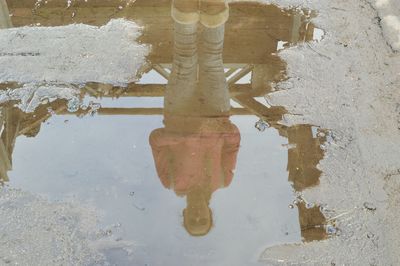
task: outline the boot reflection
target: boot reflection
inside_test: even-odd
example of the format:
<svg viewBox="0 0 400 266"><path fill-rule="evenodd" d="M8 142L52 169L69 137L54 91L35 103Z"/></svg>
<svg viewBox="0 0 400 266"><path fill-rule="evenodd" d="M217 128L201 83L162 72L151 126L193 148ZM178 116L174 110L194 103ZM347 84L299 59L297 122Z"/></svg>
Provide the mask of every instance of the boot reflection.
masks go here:
<svg viewBox="0 0 400 266"><path fill-rule="evenodd" d="M8 8L6 0L0 0L0 29L11 28L12 26L12 25Z"/></svg>
<svg viewBox="0 0 400 266"><path fill-rule="evenodd" d="M172 70L168 83L164 103L164 128L154 130L150 136L150 142L158 175L164 187L173 190L179 196L186 197L187 207L183 210L184 226L188 233L193 236L203 236L209 232L213 224L212 212L209 205L213 192L220 188L229 186L233 177L240 140L240 134L238 128L229 120L230 104L230 96L225 76L222 57L224 37L224 24L212 28L194 24L183 24L175 22L175 34L174 57Z"/></svg>

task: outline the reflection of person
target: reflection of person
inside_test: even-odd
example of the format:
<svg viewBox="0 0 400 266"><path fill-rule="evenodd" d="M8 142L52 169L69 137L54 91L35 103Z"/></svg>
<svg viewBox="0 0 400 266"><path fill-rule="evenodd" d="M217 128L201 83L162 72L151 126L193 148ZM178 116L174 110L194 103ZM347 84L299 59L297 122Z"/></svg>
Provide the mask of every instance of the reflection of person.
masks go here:
<svg viewBox="0 0 400 266"><path fill-rule="evenodd" d="M240 141L240 135L236 126L229 121L230 97L223 67L222 55L224 36L224 24L227 20L228 8L224 1L202 1L212 3L210 10L219 12L208 14L203 7L199 13L198 1L175 1L172 10L172 14L175 21L175 34L174 57L172 70L168 83L164 103L164 128L154 130L150 137L150 142L158 175L164 187L174 190L177 195L186 196L187 208L183 211L184 221L184 226L191 235L198 236L207 234L212 227L212 215L209 205L212 193L217 189L228 186L232 180ZM199 30L198 20L204 26Z"/></svg>
<svg viewBox="0 0 400 266"><path fill-rule="evenodd" d="M158 174L162 183L166 188L173 189L178 196L186 196L187 207L184 211L184 226L193 235L204 235L210 230L212 223L211 211L208 206L211 195L215 190L228 186L232 181L240 139L239 130L226 118L207 118L185 117L177 117L172 120L165 119L165 128L154 130L150 137L150 141Z"/></svg>
<svg viewBox="0 0 400 266"><path fill-rule="evenodd" d="M6 0L0 0L0 29L8 28L12 27L12 25L11 21L7 4Z"/></svg>
<svg viewBox="0 0 400 266"><path fill-rule="evenodd" d="M171 14L175 22L182 24L196 24L200 21L204 26L210 28L217 27L224 24L227 20L229 16L229 10L228 5L226 0L173 0L172 5L172 10Z"/></svg>
<svg viewBox="0 0 400 266"><path fill-rule="evenodd" d="M174 56L172 71L171 75L169 79L164 103L166 114L185 115L189 112L191 116L220 116L229 114L230 98L223 67L222 54L224 38L224 27L227 17L222 16L220 21L214 20L206 20L202 17L201 22L203 25L207 21L206 25L213 25L202 27L202 33L198 36L198 18L190 16L187 20L183 20L184 16L180 15L178 20L175 16L183 13L173 6L172 13L175 21ZM183 0L177 0L173 3L186 7L190 4L194 7L197 1ZM222 9L225 14L228 8L223 0L214 1L212 7L219 5Z"/></svg>

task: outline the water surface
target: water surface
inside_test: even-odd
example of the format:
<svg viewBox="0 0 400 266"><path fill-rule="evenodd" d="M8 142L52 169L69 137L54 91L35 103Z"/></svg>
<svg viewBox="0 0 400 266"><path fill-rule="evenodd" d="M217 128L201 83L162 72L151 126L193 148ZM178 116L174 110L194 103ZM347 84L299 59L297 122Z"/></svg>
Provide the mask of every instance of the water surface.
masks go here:
<svg viewBox="0 0 400 266"><path fill-rule="evenodd" d="M80 91L79 97L71 99L44 99L33 112L23 112L15 100L1 104L0 178L9 186L38 193L53 200L74 200L95 205L103 214L102 225L110 228L111 238L117 242L123 240L134 242L132 253L125 250L107 250L109 262L126 265L257 265L258 257L265 248L277 244L327 239L327 223L318 206L302 202L299 196L304 189L318 185L321 173L317 166L324 155L323 146L329 136L329 131L313 125L286 126L283 119L287 112L284 107L269 105L264 96L275 91L274 84L286 78L286 64L278 56L278 51L296 43L321 39L321 31L311 23L312 12L304 10L284 10L275 6L246 2L230 4L229 19L226 24L212 29L199 25L196 30L174 23L170 17L170 1L137 1L123 6L117 1L74 1L68 8L63 0L37 4L33 1L7 0L10 15L9 28L28 25L59 26L74 23L103 25L113 18L125 18L139 23L145 27L140 41L153 47L138 82L123 87L100 83L74 84ZM1 91L18 90L23 84L8 83L0 86Z"/></svg>

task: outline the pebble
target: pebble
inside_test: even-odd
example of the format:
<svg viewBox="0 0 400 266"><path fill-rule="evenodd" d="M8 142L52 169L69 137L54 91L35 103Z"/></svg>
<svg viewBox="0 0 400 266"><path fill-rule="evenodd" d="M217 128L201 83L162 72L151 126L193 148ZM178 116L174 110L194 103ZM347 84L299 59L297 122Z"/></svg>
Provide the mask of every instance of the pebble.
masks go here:
<svg viewBox="0 0 400 266"><path fill-rule="evenodd" d="M376 209L375 205L372 203L368 202L364 202L364 205L363 203L364 208L370 211L375 211Z"/></svg>

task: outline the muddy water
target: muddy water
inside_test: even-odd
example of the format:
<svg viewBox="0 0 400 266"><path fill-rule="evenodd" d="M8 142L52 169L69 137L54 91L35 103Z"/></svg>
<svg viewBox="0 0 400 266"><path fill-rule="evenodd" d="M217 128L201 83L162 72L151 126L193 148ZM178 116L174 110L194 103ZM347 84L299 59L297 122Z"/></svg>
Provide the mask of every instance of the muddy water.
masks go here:
<svg viewBox="0 0 400 266"><path fill-rule="evenodd" d="M79 98L53 98L51 102L42 99L32 112L24 112L16 99L5 102L1 105L0 179L11 187L30 191L58 201L78 201L96 206L103 214L102 225L113 242L129 241L135 244L128 249L109 249L105 252L110 262L120 265L250 265L257 264L259 254L267 247L277 244L326 239L330 228L318 206L303 202L299 196L302 190L318 185L321 173L316 167L324 155L323 144L329 140L329 131L312 125L284 126L284 116L288 112L282 107L269 105L264 96L275 91L273 84L285 79L285 64L277 55L278 51L296 43L321 39L321 31L310 22L311 12L300 10L283 10L276 7L248 2L231 4L228 22L217 27L191 26L174 23L170 17L170 1L138 1L122 6L119 1L75 1L67 8L65 1L50 1L46 4L36 4L32 1L7 0L11 19L1 25L15 26L34 25L56 26L79 22L101 26L112 18L123 17L140 23L145 27L141 42L152 45L152 51L137 83L129 84L126 88L97 83L79 84ZM0 86L1 92L22 88L23 84L8 83ZM34 95L25 95L29 104Z"/></svg>

